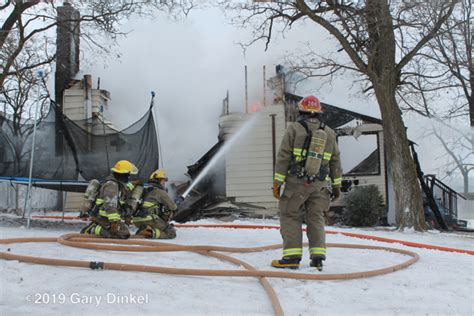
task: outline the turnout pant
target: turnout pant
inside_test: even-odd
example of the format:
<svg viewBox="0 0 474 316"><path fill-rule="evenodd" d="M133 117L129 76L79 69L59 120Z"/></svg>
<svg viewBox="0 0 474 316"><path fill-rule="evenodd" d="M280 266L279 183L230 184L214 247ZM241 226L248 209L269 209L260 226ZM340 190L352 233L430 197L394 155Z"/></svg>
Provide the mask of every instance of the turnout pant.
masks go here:
<svg viewBox="0 0 474 316"><path fill-rule="evenodd" d="M91 218L91 223L89 224L81 230L81 234L87 234L96 235L104 238L127 239L131 236L127 225L120 221L110 222L107 218L99 216Z"/></svg>
<svg viewBox="0 0 474 316"><path fill-rule="evenodd" d="M157 239L174 239L176 236L176 230L172 225L165 221L156 214L150 214L143 216L134 216L133 221L135 225L138 229L136 234L144 236L148 238Z"/></svg>
<svg viewBox="0 0 474 316"><path fill-rule="evenodd" d="M328 210L330 202L330 190L327 186L327 182L316 181L306 186L303 180L290 175L287 179L286 186L279 202L281 234L283 241L283 257L302 257L302 224L305 219L307 226L307 235L309 242L309 252L311 258L318 256L324 258L326 254L324 219L324 213Z"/></svg>

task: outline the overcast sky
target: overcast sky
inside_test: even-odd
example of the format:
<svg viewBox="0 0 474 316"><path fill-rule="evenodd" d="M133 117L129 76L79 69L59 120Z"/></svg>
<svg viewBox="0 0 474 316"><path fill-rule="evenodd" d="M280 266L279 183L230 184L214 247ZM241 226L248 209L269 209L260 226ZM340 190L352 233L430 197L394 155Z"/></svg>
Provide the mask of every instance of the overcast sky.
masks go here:
<svg viewBox="0 0 474 316"><path fill-rule="evenodd" d="M309 22L297 24L283 36L276 36L265 53L263 43L255 44L244 52L238 43L248 41L251 35L249 30L240 29L230 25L219 9L193 10L186 19L168 19L165 14L160 14L153 20L137 19L125 24L125 28L132 31L127 38L120 40L120 58L107 58L106 62L99 59L93 64L87 53L81 67L82 73L92 73L94 83L100 76L102 89L110 90L112 96L110 120L123 127L137 120L147 109L150 103L150 92L155 90L159 129L165 167L172 179L182 179L187 166L195 162L217 141L218 123L222 101L228 88L230 95L231 111L244 111L244 65L248 66L249 103L262 99L263 79L262 66L266 66L266 79L275 74L275 66L283 61L284 57L308 43L324 51L334 51L335 44L327 33ZM356 86L351 88L354 77L346 76L334 81L332 85L320 86L317 81L312 85L299 86L300 94L313 93L324 102L380 118L379 111L374 99L362 96ZM433 172L437 162L427 154L433 150L421 144L420 151L423 167L428 173ZM409 129L409 137L417 141L417 136L409 126L419 127L419 119L410 119L405 122Z"/></svg>

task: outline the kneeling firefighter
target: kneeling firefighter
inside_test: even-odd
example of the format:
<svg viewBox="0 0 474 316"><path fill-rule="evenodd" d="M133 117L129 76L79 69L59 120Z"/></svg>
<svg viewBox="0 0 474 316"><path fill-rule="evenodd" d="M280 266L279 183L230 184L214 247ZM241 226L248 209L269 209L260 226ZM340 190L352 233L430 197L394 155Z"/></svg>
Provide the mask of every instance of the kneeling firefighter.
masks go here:
<svg viewBox="0 0 474 316"><path fill-rule="evenodd" d="M298 269L302 256L302 224L305 217L307 226L307 235L309 242L310 265L321 271L323 266L322 261L326 259L326 252L324 222L324 214L329 208L331 198L335 199L339 197L342 177L342 172L339 149L336 140L336 133L321 121L320 115L323 111L319 99L314 96L307 96L300 101L298 105L300 116L298 121L290 124L285 133L279 149L275 169L273 192L275 198L279 199L280 221L280 231L283 241L283 256L281 260L272 260L272 267ZM280 198L280 186L286 182L285 189Z"/></svg>
<svg viewBox="0 0 474 316"><path fill-rule="evenodd" d="M176 237L176 230L170 222L177 207L176 203L170 198L166 191L165 186L166 182L168 179L165 173L162 169L158 169L151 174L149 181L149 186L144 189L143 201L133 216L133 223L139 228L135 234L145 236L146 238L159 239L172 239Z"/></svg>
<svg viewBox="0 0 474 316"><path fill-rule="evenodd" d="M137 167L129 161L125 160L119 160L111 169L112 175L101 181L95 180L91 180L85 194L85 199L81 214L82 217L87 212L90 217L91 223L80 231L82 233L96 235L106 238L111 238L126 239L130 237L128 226L131 222L133 210L138 203L139 198L134 198L135 195L141 195L141 192L134 192L135 186L130 181L130 175L139 173Z"/></svg>

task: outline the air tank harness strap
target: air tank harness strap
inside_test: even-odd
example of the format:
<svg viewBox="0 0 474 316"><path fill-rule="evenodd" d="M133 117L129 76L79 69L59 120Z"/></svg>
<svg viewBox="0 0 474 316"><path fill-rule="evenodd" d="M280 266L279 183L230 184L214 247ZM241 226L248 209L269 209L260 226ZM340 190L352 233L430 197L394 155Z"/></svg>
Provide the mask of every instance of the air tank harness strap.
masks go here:
<svg viewBox="0 0 474 316"><path fill-rule="evenodd" d="M307 182L312 182L319 178L322 182L327 174L327 171L323 176L319 170L325 168L320 168L322 160L330 160L331 154L324 152L327 135L324 130L326 126L322 121L314 136L304 119L297 122L305 128L307 134L302 148L293 148L292 171L299 178L307 177Z"/></svg>

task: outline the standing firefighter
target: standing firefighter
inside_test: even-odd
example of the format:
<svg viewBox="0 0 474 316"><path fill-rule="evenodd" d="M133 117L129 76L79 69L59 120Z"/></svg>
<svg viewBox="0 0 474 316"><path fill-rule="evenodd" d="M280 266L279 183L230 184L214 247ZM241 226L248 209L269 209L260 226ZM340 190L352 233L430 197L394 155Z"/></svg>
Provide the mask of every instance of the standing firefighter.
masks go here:
<svg viewBox="0 0 474 316"><path fill-rule="evenodd" d="M307 226L307 236L309 241L310 265L321 271L323 266L322 262L326 257L324 221L324 212L328 210L331 199L339 198L342 175L340 154L336 140L336 135L333 130L320 121L322 110L320 102L315 96L307 96L300 101L298 105L300 119L288 126L279 149L276 163L273 188L273 194L279 201L281 234L283 241L283 257L279 260L273 260L271 266L278 268L298 269L302 255L302 222L305 217ZM280 198L280 187L285 181L286 183L284 191Z"/></svg>
<svg viewBox="0 0 474 316"><path fill-rule="evenodd" d="M127 225L130 225L133 209L133 205L137 203L132 196L135 187L129 180L131 174L137 174L138 170L135 165L126 160L119 160L111 169L112 175L106 178L101 182L94 180L91 181L85 195L85 206L81 212L86 211L88 201L90 202L94 201L94 205L89 212L91 223L80 231L85 234L97 235L107 238L127 239L131 236Z"/></svg>
<svg viewBox="0 0 474 316"><path fill-rule="evenodd" d="M168 179L165 172L161 169L155 171L151 174L149 182L150 186L144 189L143 202L140 208L135 213L133 217L133 222L138 228L136 234L155 239L172 239L176 237L176 231L172 224L169 223L174 214L174 212L178 207L168 195L165 189L165 184Z"/></svg>

